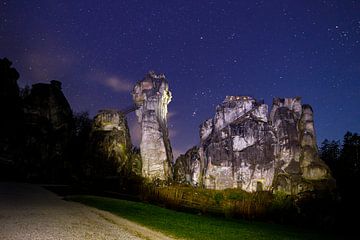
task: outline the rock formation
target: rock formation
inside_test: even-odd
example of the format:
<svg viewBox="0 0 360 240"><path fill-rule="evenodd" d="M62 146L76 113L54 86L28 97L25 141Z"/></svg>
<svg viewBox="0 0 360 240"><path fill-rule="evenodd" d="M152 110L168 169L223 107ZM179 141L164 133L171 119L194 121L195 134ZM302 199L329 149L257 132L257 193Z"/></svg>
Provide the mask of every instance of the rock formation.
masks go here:
<svg viewBox="0 0 360 240"><path fill-rule="evenodd" d="M125 116L121 112L114 110L101 110L95 117L90 135L87 158L89 162L87 168L89 168L88 174L93 178L102 178L110 176L115 176L123 171L128 163L129 154L132 148L132 145L130 137L129 130Z"/></svg>
<svg viewBox="0 0 360 240"><path fill-rule="evenodd" d="M136 114L141 127L141 139L140 148L142 160L142 175L147 178L153 180L157 179L162 180L167 180L172 178L171 164L173 156L168 134L167 121L167 106L171 100L171 93L168 88L168 82L163 74L157 74L151 71L140 81L136 84L133 90L133 99L137 107Z"/></svg>
<svg viewBox="0 0 360 240"><path fill-rule="evenodd" d="M62 178L61 174L65 174L67 168L70 164L66 163L65 156L71 135L72 125L72 111L68 102L62 92L61 87L61 82L53 80L50 84L42 83L34 84L29 95L25 96L24 101L24 110L25 136L26 142L25 155L28 162L24 164L30 169L27 169L28 177L42 180L51 181Z"/></svg>
<svg viewBox="0 0 360 240"><path fill-rule="evenodd" d="M26 117L26 121L28 125L38 125L39 123L46 122L56 131L71 128L70 123L72 116L72 111L70 106L67 100L62 91L61 82L55 80L51 80L50 84L44 83L39 83L32 85L31 91L29 95L25 97L24 102L25 113Z"/></svg>
<svg viewBox="0 0 360 240"><path fill-rule="evenodd" d="M282 99L276 98L273 102L273 108L270 114L274 132L277 137L277 142L275 151L276 161L276 177L273 184L274 188L285 192L296 193L309 190L313 190L317 180L322 180L331 179L330 173L329 169L323 161L319 158L313 119L313 111L310 105L301 105L300 98L290 98Z"/></svg>
<svg viewBox="0 0 360 240"><path fill-rule="evenodd" d="M241 188L248 191L254 191L257 189L269 189L272 183L274 172L274 164L273 147L274 137L270 129L267 116L267 105L261 103L250 97L242 96L228 96L216 109L216 113L214 118L206 121L201 127L200 134L200 151L204 164L204 181L203 183L206 188L221 189L230 188Z"/></svg>
<svg viewBox="0 0 360 240"><path fill-rule="evenodd" d="M201 175L201 165L199 153L199 148L196 146L188 150L184 155L180 155L177 160L174 166L174 179L176 182L183 183L189 183L195 186L199 186L199 184L201 181L200 177Z"/></svg>
<svg viewBox="0 0 360 240"><path fill-rule="evenodd" d="M179 176L184 181L184 177L194 172L199 173L199 177L195 180L191 177L185 177L186 181L194 184L198 182L206 188L218 189L233 188L240 188L247 191L272 190L272 189L284 191L288 193L297 193L308 190L312 190L314 185L311 181L331 179L329 169L318 157L313 119L313 111L309 105L301 105L301 98L274 99L272 109L269 115L267 105L247 96L227 96L223 102L217 106L214 118L206 120L200 127L200 145L198 153L199 159L199 164L192 158L196 156L194 148L178 159L175 165L175 176ZM196 166L200 166L199 171Z"/></svg>

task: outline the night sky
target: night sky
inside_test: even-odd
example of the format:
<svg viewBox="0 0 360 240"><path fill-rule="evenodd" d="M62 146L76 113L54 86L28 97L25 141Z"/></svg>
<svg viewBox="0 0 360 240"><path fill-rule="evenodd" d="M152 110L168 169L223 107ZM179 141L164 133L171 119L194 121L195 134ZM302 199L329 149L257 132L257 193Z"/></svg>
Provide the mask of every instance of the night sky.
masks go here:
<svg viewBox="0 0 360 240"><path fill-rule="evenodd" d="M169 124L174 154L178 155L199 142L199 124L214 115L216 105L222 102L226 95L250 95L271 105L273 97L288 97L301 96L303 103L311 104L315 113L315 122L319 143L325 138L341 140L346 130L360 133L360 1L341 0L337 1L249 1L112 1L108 0L96 1L0 1L0 58L8 57L21 75L19 82L20 86L57 79L63 82L63 91L75 112L89 111L92 117L98 110L112 108L121 109L133 104L130 92L134 83L139 80L150 70L165 73L174 98L169 107L170 115ZM133 112L128 117L134 143L139 143L139 133Z"/></svg>

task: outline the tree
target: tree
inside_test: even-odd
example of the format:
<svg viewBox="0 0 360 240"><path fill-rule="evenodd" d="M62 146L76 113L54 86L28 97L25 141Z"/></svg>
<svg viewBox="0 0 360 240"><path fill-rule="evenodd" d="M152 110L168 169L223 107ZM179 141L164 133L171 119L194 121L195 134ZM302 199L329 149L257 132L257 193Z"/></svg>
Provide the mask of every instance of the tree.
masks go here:
<svg viewBox="0 0 360 240"><path fill-rule="evenodd" d="M320 149L320 154L321 158L330 168L332 172L334 177L336 178L337 173L338 174L337 170L337 166L339 162L340 154L341 150L340 145L340 141L336 141L334 140L330 141L327 139L325 139L322 143Z"/></svg>
<svg viewBox="0 0 360 240"><path fill-rule="evenodd" d="M73 127L70 141L70 145L69 150L67 154L69 160L70 160L72 167L72 177L78 180L82 177L83 173L84 166L86 166L87 161L84 156L86 148L88 143L90 131L91 131L92 121L89 116L89 112L82 112L73 114Z"/></svg>
<svg viewBox="0 0 360 240"><path fill-rule="evenodd" d="M344 172L343 171L344 177L350 181L358 181L360 176L360 136L356 133L347 132L344 137L343 144L341 152L340 161L340 167Z"/></svg>

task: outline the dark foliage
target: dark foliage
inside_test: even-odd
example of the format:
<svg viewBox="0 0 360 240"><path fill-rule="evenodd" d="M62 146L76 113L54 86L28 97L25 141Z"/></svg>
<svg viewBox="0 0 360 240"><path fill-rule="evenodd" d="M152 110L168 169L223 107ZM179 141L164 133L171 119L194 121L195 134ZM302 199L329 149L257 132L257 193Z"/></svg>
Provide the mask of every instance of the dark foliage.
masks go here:
<svg viewBox="0 0 360 240"><path fill-rule="evenodd" d="M23 142L22 134L23 130L23 112L21 99L19 95L19 88L17 82L19 75L16 69L12 67L12 62L5 58L0 60L0 107L1 111L0 124L0 179L12 179L16 178L16 173L15 169L17 165L17 159L21 158L19 151Z"/></svg>
<svg viewBox="0 0 360 240"><path fill-rule="evenodd" d="M322 144L320 149L321 157L329 166L331 169L334 177L337 181L337 185L342 197L346 198L350 198L351 195L353 195L355 184L359 182L360 178L360 136L356 133L347 132L344 136L343 142L341 146L340 141L330 141L326 139Z"/></svg>
<svg viewBox="0 0 360 240"><path fill-rule="evenodd" d="M90 118L88 112L81 112L79 113L75 113L73 117L73 125L70 142L67 154L67 157L71 163L71 183L76 184L83 178L84 174L83 167L86 161L84 154L87 145L92 124L93 121Z"/></svg>
<svg viewBox="0 0 360 240"><path fill-rule="evenodd" d="M53 80L51 83L42 83L34 84L32 87L26 86L21 90L17 83L19 73L15 69L11 67L12 63L7 59L0 59L0 108L3 113L0 119L0 164L1 174L0 178L10 180L16 180L36 182L69 182L72 169L72 163L69 158L69 145L72 134L73 124L72 110L61 89L61 82Z"/></svg>
<svg viewBox="0 0 360 240"><path fill-rule="evenodd" d="M338 214L339 224L342 224L348 228L352 229L356 229L355 223L351 216L356 216L360 212L358 188L358 184L360 183L360 136L356 133L347 132L344 137L341 145L339 141L330 141L326 139L322 144L320 149L321 157L329 166L337 183L337 188L339 193L341 205L338 210Z"/></svg>

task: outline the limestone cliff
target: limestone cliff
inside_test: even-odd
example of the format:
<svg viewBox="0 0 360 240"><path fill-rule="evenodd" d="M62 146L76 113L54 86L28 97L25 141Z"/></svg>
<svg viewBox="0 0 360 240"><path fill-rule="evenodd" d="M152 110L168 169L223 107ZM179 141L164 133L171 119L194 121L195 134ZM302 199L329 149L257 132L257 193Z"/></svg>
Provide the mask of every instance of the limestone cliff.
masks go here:
<svg viewBox="0 0 360 240"><path fill-rule="evenodd" d="M329 169L323 161L319 158L313 119L313 111L310 105L301 105L301 101L298 96L297 98L284 98L286 99L274 98L272 110L270 114L273 130L276 136L275 154L276 162L275 170L276 174L272 188L295 194L305 191L314 189L317 180L332 180Z"/></svg>
<svg viewBox="0 0 360 240"><path fill-rule="evenodd" d="M274 136L270 128L267 115L267 106L250 97L244 96L228 96L216 109L215 118L208 120L200 127L200 154L204 167L203 185L207 188L219 189L232 188L241 188L248 191L254 191L257 189L269 189L272 183L274 172L274 165L273 148Z"/></svg>
<svg viewBox="0 0 360 240"><path fill-rule="evenodd" d="M171 164L173 156L168 134L167 121L167 106L171 100L171 93L168 87L168 82L163 74L157 74L151 71L140 81L136 84L133 90L133 99L138 108L136 114L141 127L141 139L140 148L143 166L142 169L142 175L147 178L153 180L157 179L162 180L167 180L172 178Z"/></svg>
<svg viewBox="0 0 360 240"><path fill-rule="evenodd" d="M88 175L93 178L103 178L111 176L116 176L125 171L130 163L131 159L129 159L132 147L129 130L125 116L121 112L114 110L102 110L95 116L89 139L89 144L87 148L88 170Z"/></svg>
<svg viewBox="0 0 360 240"><path fill-rule="evenodd" d="M318 155L313 120L313 111L309 105L301 105L301 98L274 98L272 109L269 115L267 105L247 96L227 96L223 102L217 106L214 118L206 120L200 127L200 144L198 153L201 170L195 170L192 166L191 156L184 155L176 161L175 175L179 176L188 174L195 171L200 173L199 182L206 188L218 189L233 188L240 188L247 191L270 190L274 189L296 194L300 192L313 189L314 185L311 181L326 180L331 179L329 169L321 160ZM186 181L194 183L193 179L187 176Z"/></svg>

